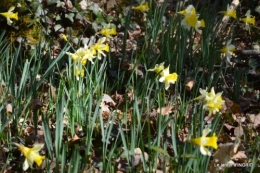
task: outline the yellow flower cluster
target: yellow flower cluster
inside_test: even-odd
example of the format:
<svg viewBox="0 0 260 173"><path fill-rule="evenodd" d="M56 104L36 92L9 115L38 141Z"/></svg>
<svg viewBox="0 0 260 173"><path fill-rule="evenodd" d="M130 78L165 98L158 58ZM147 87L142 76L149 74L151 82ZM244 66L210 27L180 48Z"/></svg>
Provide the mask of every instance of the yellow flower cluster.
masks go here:
<svg viewBox="0 0 260 173"><path fill-rule="evenodd" d="M190 142L196 145L200 146L200 152L204 155L205 155L211 156L211 152L204 146L214 147L212 148L216 149L218 148L217 141L218 139L215 133L214 132L212 137L206 137L211 131L211 129L207 128L205 128L202 133L202 137L196 138L191 140Z"/></svg>
<svg viewBox="0 0 260 173"><path fill-rule="evenodd" d="M159 82L164 82L165 84L165 90L169 90L168 89L170 86L170 84L175 84L176 80L177 82L178 77L177 73L171 73L170 75L169 70L169 66L166 68L164 68L164 62L158 65L157 63L153 69L148 69L148 71L153 71L160 75Z"/></svg>
<svg viewBox="0 0 260 173"><path fill-rule="evenodd" d="M193 5L190 5L184 10L177 13L180 14L184 16L184 18L181 22L181 25L186 28L188 29L193 28L199 33L201 34L203 32L198 28L202 28L205 27L205 23L204 20L198 20L199 16L199 14L196 14L196 10ZM255 25L255 17L250 14L251 12L249 9L245 15L247 17L239 19L245 23L245 28L246 30L250 30L250 26L249 24ZM235 19L237 18L236 14L236 10L232 10L228 4L227 6L227 11L222 11L218 12L221 13L225 15L226 16L231 17Z"/></svg>
<svg viewBox="0 0 260 173"><path fill-rule="evenodd" d="M195 98L195 100L204 102L203 103L203 109L209 111L209 116L213 115L220 111L220 108L221 110L223 103L224 105L224 100L222 98L222 92L215 94L214 87L212 87L211 90L212 91L208 93L207 91L207 87L205 90L201 89L200 90L201 96Z"/></svg>
<svg viewBox="0 0 260 173"><path fill-rule="evenodd" d="M94 63L93 60L95 58L101 59L102 56L106 57L105 56L107 55L103 52L109 52L109 47L108 43L104 43L106 42L106 37L102 37L93 45L89 46L85 45L83 48L79 48L75 53L66 52L72 59L75 63L76 65L74 69L74 74L77 78L77 80L79 80L79 76L84 77L84 71L83 66L86 65L87 61L89 61L93 64Z"/></svg>
<svg viewBox="0 0 260 173"><path fill-rule="evenodd" d="M250 14L251 12L252 11L248 10L245 15L247 17L239 19L245 23L245 29L250 31L250 26L249 24L255 25L255 17ZM236 10L230 10L229 4L227 7L227 11L223 11L219 12L222 13L226 16L236 18Z"/></svg>
<svg viewBox="0 0 260 173"><path fill-rule="evenodd" d="M202 32L202 30L198 28L203 28L205 27L205 23L204 20L198 20L199 16L199 14L196 14L196 10L193 5L189 5L185 10L178 12L180 14L184 16L184 19L182 19L181 24L184 27L189 30L192 28L194 28L197 32L201 34Z"/></svg>
<svg viewBox="0 0 260 173"><path fill-rule="evenodd" d="M239 19L245 23L245 29L248 30L250 29L249 24L255 25L255 17L250 14L251 12L252 11L248 10L245 15L247 17ZM227 11L223 11L219 12L222 13L226 16L235 18L236 20L236 10L230 10L230 8L228 4L227 6Z"/></svg>

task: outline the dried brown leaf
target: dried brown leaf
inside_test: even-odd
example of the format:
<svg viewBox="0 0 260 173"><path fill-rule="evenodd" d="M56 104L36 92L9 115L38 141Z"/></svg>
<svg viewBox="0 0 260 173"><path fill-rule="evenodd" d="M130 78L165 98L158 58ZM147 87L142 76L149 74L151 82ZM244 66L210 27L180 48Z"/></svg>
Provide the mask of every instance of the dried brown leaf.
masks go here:
<svg viewBox="0 0 260 173"><path fill-rule="evenodd" d="M214 153L213 158L213 159L210 164L210 172L214 173L215 172L219 171L223 168L220 167L217 167L216 164L224 164L229 163L230 159L234 156L237 151L239 145L239 141L238 143L232 143L220 144L218 150Z"/></svg>
<svg viewBox="0 0 260 173"><path fill-rule="evenodd" d="M135 100L134 99L134 89L132 87L130 90L129 88L128 94L127 92L128 97L130 100L131 101Z"/></svg>
<svg viewBox="0 0 260 173"><path fill-rule="evenodd" d="M133 31L128 31L129 39L131 40L138 39L138 36L139 38L142 34L142 32L140 26L136 26L136 29L132 32Z"/></svg>
<svg viewBox="0 0 260 173"><path fill-rule="evenodd" d="M248 115L250 119L253 124L253 127L256 128L259 126L260 122L260 113L256 115L254 114L248 114Z"/></svg>
<svg viewBox="0 0 260 173"><path fill-rule="evenodd" d="M6 110L7 114L12 114L12 104L8 103L6 106Z"/></svg>
<svg viewBox="0 0 260 173"><path fill-rule="evenodd" d="M235 128L235 127L225 123L224 125L227 129L227 130L231 131L230 130Z"/></svg>
<svg viewBox="0 0 260 173"><path fill-rule="evenodd" d="M230 159L241 162L247 159L247 156L245 155L245 151L239 151Z"/></svg>
<svg viewBox="0 0 260 173"><path fill-rule="evenodd" d="M40 108L44 106L44 105L37 97L36 99L32 99L28 106L30 108L28 109L35 110L39 110Z"/></svg>
<svg viewBox="0 0 260 173"><path fill-rule="evenodd" d="M74 134L73 138L69 139L70 144L75 144L80 142L80 138L75 134Z"/></svg>
<svg viewBox="0 0 260 173"><path fill-rule="evenodd" d="M173 110L174 106L167 106L165 107L159 108L157 109L157 113L158 113L162 115L166 115L172 113L172 108Z"/></svg>
<svg viewBox="0 0 260 173"><path fill-rule="evenodd" d="M108 0L107 2L107 6L106 7L107 11L109 11L113 8L114 8L116 4L116 0Z"/></svg>
<svg viewBox="0 0 260 173"><path fill-rule="evenodd" d="M225 97L223 97L223 99L225 102L223 106L222 105L222 109L221 112L224 113L228 110L228 111L232 109L231 108L233 105L233 101L232 101L229 99Z"/></svg>
<svg viewBox="0 0 260 173"><path fill-rule="evenodd" d="M243 126L239 126L235 128L234 131L234 135L237 137L242 137L240 136L244 135L244 131L242 127Z"/></svg>
<svg viewBox="0 0 260 173"><path fill-rule="evenodd" d="M195 81L193 80L189 80L191 81L187 82L185 86L188 91L191 91L192 87L193 88Z"/></svg>
<svg viewBox="0 0 260 173"><path fill-rule="evenodd" d="M106 102L104 103L107 104L110 106L116 106L116 104L112 98L107 94L103 94L102 102Z"/></svg>

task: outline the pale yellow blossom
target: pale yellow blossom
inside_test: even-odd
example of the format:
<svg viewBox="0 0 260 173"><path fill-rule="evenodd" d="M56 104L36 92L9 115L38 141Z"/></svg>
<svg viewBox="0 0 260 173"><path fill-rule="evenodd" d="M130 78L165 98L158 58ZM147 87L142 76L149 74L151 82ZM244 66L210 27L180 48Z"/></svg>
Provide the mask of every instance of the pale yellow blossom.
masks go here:
<svg viewBox="0 0 260 173"><path fill-rule="evenodd" d="M9 12L0 13L0 15L4 16L7 20L7 24L10 25L14 22L10 19L12 19L18 20L18 12L14 13L13 14L13 10L16 8L12 6L8 11Z"/></svg>
<svg viewBox="0 0 260 173"><path fill-rule="evenodd" d="M12 143L18 147L25 157L25 160L23 164L23 170L26 171L29 167L30 166L32 168L34 161L39 167L42 163L42 162L45 158L45 156L41 156L39 153L39 151L43 148L44 144L35 144L33 148L30 148L26 147L23 145L16 143Z"/></svg>
<svg viewBox="0 0 260 173"><path fill-rule="evenodd" d="M200 152L204 155L206 155L211 156L211 152L206 147L206 146L213 147L215 149L219 148L218 147L217 142L218 139L215 133L214 132L212 137L206 137L211 131L211 129L207 128L205 128L202 133L202 137L196 138L191 140L190 142L196 145L200 146Z"/></svg>

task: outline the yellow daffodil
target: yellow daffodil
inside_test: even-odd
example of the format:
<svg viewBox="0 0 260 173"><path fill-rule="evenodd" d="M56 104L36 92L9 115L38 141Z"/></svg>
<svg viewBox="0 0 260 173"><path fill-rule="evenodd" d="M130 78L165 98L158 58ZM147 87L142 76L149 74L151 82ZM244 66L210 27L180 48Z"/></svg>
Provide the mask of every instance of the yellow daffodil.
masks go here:
<svg viewBox="0 0 260 173"><path fill-rule="evenodd" d="M81 65L81 67L75 66L74 71L74 75L75 75L77 80L79 80L79 77L84 77L85 73L85 71Z"/></svg>
<svg viewBox="0 0 260 173"><path fill-rule="evenodd" d="M65 36L67 35L61 34L61 36L64 41L68 41L67 37Z"/></svg>
<svg viewBox="0 0 260 173"><path fill-rule="evenodd" d="M194 28L197 32L201 34L202 32L199 28L205 27L205 23L204 20L198 20L198 15L194 14L187 14L183 20L182 18L181 25L184 27L189 30L191 29L189 28Z"/></svg>
<svg viewBox="0 0 260 173"><path fill-rule="evenodd" d="M217 138L218 139L215 133L214 132L212 137L206 137L211 131L211 129L207 128L205 128L202 133L202 137L196 138L191 140L190 142L196 145L200 146L200 152L204 155L205 155L211 156L211 152L204 146L214 147L212 148L216 149L218 148L217 142Z"/></svg>
<svg viewBox="0 0 260 173"><path fill-rule="evenodd" d="M84 65L88 62L86 61L91 61L92 65L94 63L93 60L95 57L96 53L95 49L91 47L92 48L88 48L87 44L86 46L85 44L84 48L80 48L74 53L66 52L66 54L68 54L73 60L73 61L81 63L83 65Z"/></svg>
<svg viewBox="0 0 260 173"><path fill-rule="evenodd" d="M115 27L111 27L111 25L109 24L107 24L104 29L103 28L100 32L101 35L103 35L108 38L112 38L111 34L112 35L116 35L117 31L116 33L116 28Z"/></svg>
<svg viewBox="0 0 260 173"><path fill-rule="evenodd" d="M235 50L235 46L232 44L231 43L232 40L228 40L225 47L220 50L220 52L225 53L227 58L227 61L230 62L230 60L232 56L231 57L232 52L236 51Z"/></svg>
<svg viewBox="0 0 260 173"><path fill-rule="evenodd" d="M185 10L178 12L178 14L184 15L184 16L192 14L196 14L196 10L193 5L189 5Z"/></svg>
<svg viewBox="0 0 260 173"><path fill-rule="evenodd" d="M106 44L102 44L106 41L106 37L103 37L99 39L95 45L93 45L93 47L95 50L96 52L97 50L97 58L100 59L101 59L101 55L104 55L102 56L106 57L106 55L103 51L109 52L109 46L106 42Z"/></svg>
<svg viewBox="0 0 260 173"><path fill-rule="evenodd" d="M220 111L225 101L223 100L221 94L222 96L222 92L220 92L216 94L215 95L214 87L212 87L211 91L208 95L207 94L203 103L203 108L209 111L209 115L210 117L213 113L213 115Z"/></svg>
<svg viewBox="0 0 260 173"><path fill-rule="evenodd" d="M218 12L221 13L225 15L225 16L232 17L236 19L236 10L231 10L229 6L229 3L227 6L227 11L222 11Z"/></svg>
<svg viewBox="0 0 260 173"><path fill-rule="evenodd" d="M171 84L175 84L176 80L177 82L178 77L177 73L175 73L169 74L169 67L168 67L162 71L162 74L160 78L159 77L159 82L164 82L165 84L165 90L169 90L168 89L170 85Z"/></svg>
<svg viewBox="0 0 260 173"><path fill-rule="evenodd" d="M148 2L144 3L146 4L142 4L133 8L133 9L138 11L145 12L149 10Z"/></svg>
<svg viewBox="0 0 260 173"><path fill-rule="evenodd" d="M203 32L198 28L202 28L205 27L205 23L204 20L198 20L199 14L196 14L196 10L193 5L189 5L185 10L178 12L179 14L184 15L184 19L182 19L181 24L184 27L189 30L191 29L189 28L194 28L197 32L201 34Z"/></svg>
<svg viewBox="0 0 260 173"><path fill-rule="evenodd" d="M201 96L198 97L193 100L202 101L203 105L203 109L209 111L209 116L213 115L220 111L224 103L224 100L222 98L222 92L215 94L214 87L212 87L210 93L207 92L207 87L206 90L200 89Z"/></svg>
<svg viewBox="0 0 260 173"><path fill-rule="evenodd" d="M31 148L25 147L26 146L16 143L12 143L18 147L25 157L25 160L23 164L23 170L26 171L29 167L30 166L32 168L34 161L39 167L42 163L42 162L45 158L45 156L41 156L39 153L39 152L44 145L45 144L37 144L33 146L35 147Z"/></svg>
<svg viewBox="0 0 260 173"><path fill-rule="evenodd" d="M0 15L4 16L7 20L7 24L10 25L13 23L11 19L19 20L18 19L18 12L14 13L13 14L13 10L16 8L12 6L13 7L9 7L11 8L7 11L9 12L1 13L0 14Z"/></svg>
<svg viewBox="0 0 260 173"><path fill-rule="evenodd" d="M153 71L158 74L159 72L162 77L164 68L164 63L165 62L161 63L158 65L157 63L153 69L148 69L148 71Z"/></svg>
<svg viewBox="0 0 260 173"><path fill-rule="evenodd" d="M245 29L250 31L250 25L249 24L255 25L255 17L250 14L251 12L249 9L245 15L247 17L245 18L240 19L245 23Z"/></svg>
<svg viewBox="0 0 260 173"><path fill-rule="evenodd" d="M87 61L90 61L93 65L93 62L94 64L93 59L97 57L95 56L96 54L96 50L92 47L89 48L85 48L86 50L85 49L85 54L82 59L83 65L85 62L85 65Z"/></svg>
<svg viewBox="0 0 260 173"><path fill-rule="evenodd" d="M191 27L195 28L198 20L198 18L196 14L188 14L190 15L186 15L184 19L181 21L181 25L188 29L192 28Z"/></svg>

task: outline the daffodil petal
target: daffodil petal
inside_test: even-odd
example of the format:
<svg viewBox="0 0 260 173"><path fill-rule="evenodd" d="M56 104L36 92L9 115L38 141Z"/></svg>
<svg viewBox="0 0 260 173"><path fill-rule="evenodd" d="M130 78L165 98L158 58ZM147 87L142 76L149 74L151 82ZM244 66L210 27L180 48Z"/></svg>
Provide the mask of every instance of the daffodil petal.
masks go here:
<svg viewBox="0 0 260 173"><path fill-rule="evenodd" d="M23 164L23 170L26 171L29 167L29 165L27 160L26 158Z"/></svg>
<svg viewBox="0 0 260 173"><path fill-rule="evenodd" d="M211 152L205 147L204 146L200 146L200 152L204 155L206 155L211 156Z"/></svg>

